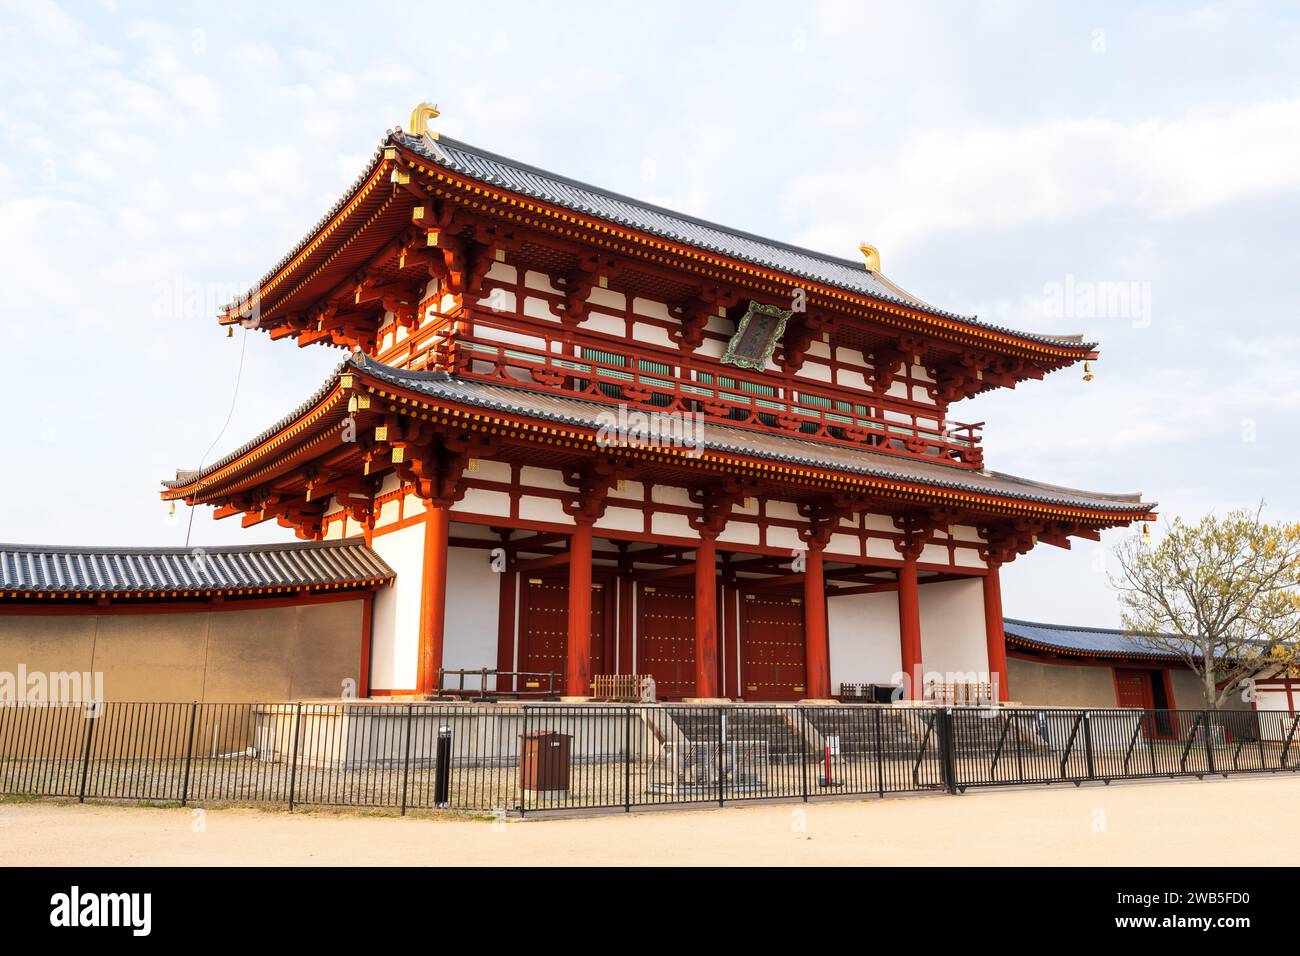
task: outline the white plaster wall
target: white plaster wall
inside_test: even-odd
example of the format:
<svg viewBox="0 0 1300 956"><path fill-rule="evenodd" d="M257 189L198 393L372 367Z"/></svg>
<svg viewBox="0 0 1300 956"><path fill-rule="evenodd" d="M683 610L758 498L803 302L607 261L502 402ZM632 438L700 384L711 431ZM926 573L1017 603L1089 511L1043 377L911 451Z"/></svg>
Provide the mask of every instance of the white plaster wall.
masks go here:
<svg viewBox="0 0 1300 956"><path fill-rule="evenodd" d="M645 525L644 516L642 511L608 505L602 517L595 523L595 528L606 530L618 530L632 532L643 532Z"/></svg>
<svg viewBox="0 0 1300 956"><path fill-rule="evenodd" d="M475 548L449 548L443 666L448 669L496 667L501 575L491 570L488 551Z"/></svg>
<svg viewBox="0 0 1300 956"><path fill-rule="evenodd" d="M718 538L718 542L755 545L759 544L759 526L753 523L732 521L728 523Z"/></svg>
<svg viewBox="0 0 1300 956"><path fill-rule="evenodd" d="M850 535L832 534L826 548L826 554L831 555L844 555L858 557L861 553L861 546L858 538Z"/></svg>
<svg viewBox="0 0 1300 956"><path fill-rule="evenodd" d="M466 491L464 497L452 505L451 512L464 512L483 515L509 515L511 503L509 494L505 492L497 492L471 488Z"/></svg>
<svg viewBox="0 0 1300 956"><path fill-rule="evenodd" d="M830 598L827 603L832 691L837 693L841 682L893 683L901 668L901 649L899 636L897 594L893 591Z"/></svg>
<svg viewBox="0 0 1300 956"><path fill-rule="evenodd" d="M796 529L783 526L776 526L767 528L766 539L767 546L793 551L802 550L807 546L799 539Z"/></svg>
<svg viewBox="0 0 1300 956"><path fill-rule="evenodd" d="M557 499L524 496L520 498L519 509L519 517L526 520L569 525L573 524L573 518L565 512L562 502Z"/></svg>
<svg viewBox="0 0 1300 956"><path fill-rule="evenodd" d="M418 636L423 558L424 524L418 523L409 527L374 537L372 547L397 574L392 585L378 590L374 600L370 682L373 689L412 690L416 685Z"/></svg>
<svg viewBox="0 0 1300 956"><path fill-rule="evenodd" d="M979 577L964 580L922 585L918 588L922 645L922 659L927 676L936 674L950 680L987 680L986 676L965 677L960 675L987 675L988 665L984 621L982 582Z"/></svg>

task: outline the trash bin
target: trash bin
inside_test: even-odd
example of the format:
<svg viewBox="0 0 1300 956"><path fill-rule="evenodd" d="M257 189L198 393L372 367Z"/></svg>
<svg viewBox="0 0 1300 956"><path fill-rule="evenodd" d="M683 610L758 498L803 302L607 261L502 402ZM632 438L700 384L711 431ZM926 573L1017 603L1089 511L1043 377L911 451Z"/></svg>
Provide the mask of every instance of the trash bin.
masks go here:
<svg viewBox="0 0 1300 956"><path fill-rule="evenodd" d="M877 684L873 683L869 685L869 698L873 703L882 704L892 703L896 699L895 695L901 690L900 685L882 684Z"/></svg>
<svg viewBox="0 0 1300 956"><path fill-rule="evenodd" d="M570 771L572 735L545 731L520 735L520 752L519 785L522 790L534 792L567 792L570 788Z"/></svg>

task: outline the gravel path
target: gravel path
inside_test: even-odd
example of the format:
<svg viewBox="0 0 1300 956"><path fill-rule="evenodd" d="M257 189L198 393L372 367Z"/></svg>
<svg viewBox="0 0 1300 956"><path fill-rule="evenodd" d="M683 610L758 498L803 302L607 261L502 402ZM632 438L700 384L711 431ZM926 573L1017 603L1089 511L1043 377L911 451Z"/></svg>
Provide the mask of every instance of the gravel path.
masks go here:
<svg viewBox="0 0 1300 956"><path fill-rule="evenodd" d="M1293 865L1300 860L1300 828L1286 825L1300 801L1300 774L1198 781L1193 780L973 792L961 797L930 795L876 799L615 814L580 818L509 820L373 816L343 813L216 809L197 814L190 809L0 801L0 865L206 865L259 864L420 865L448 861L502 865L631 864L666 865L728 864L857 865L941 864L1226 865ZM1267 839L1245 840L1224 822L1245 813L1258 821L1272 821Z"/></svg>

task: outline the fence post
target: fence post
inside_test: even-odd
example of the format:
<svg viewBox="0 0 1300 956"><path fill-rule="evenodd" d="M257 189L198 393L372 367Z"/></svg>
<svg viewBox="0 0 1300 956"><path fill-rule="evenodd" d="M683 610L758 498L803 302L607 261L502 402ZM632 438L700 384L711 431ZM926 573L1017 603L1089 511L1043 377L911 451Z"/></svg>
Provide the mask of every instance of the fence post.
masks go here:
<svg viewBox="0 0 1300 956"><path fill-rule="evenodd" d="M408 702L407 709L407 716L405 730L404 755L401 798L401 816L405 815L408 804L408 791L411 749L413 710L413 702Z"/></svg>
<svg viewBox="0 0 1300 956"><path fill-rule="evenodd" d="M90 757L92 747L95 723L99 719L100 707L106 708L106 702L92 702L89 714L86 718L87 722L87 728L79 791L79 803L84 803L86 794Z"/></svg>
<svg viewBox="0 0 1300 956"><path fill-rule="evenodd" d="M1083 711L1083 721L1085 752L1086 763L1088 779L1095 779L1095 772L1094 755L1091 728L1090 711Z"/></svg>
<svg viewBox="0 0 1300 956"><path fill-rule="evenodd" d="M801 763L801 793L803 802L809 802L809 784L808 775L809 767L808 736L805 721L805 714L803 708L797 708L799 720Z"/></svg>
<svg viewBox="0 0 1300 956"><path fill-rule="evenodd" d="M631 705L625 709L624 771L625 812L630 813L632 802L630 787L631 750L632 734L632 726L634 709Z"/></svg>
<svg viewBox="0 0 1300 956"><path fill-rule="evenodd" d="M519 795L519 809L520 817L523 818L526 812L526 795L525 784L528 780L527 769L528 741L528 706L525 702L521 706L523 714L522 727L522 734L519 739L519 768L517 780L517 784Z"/></svg>
<svg viewBox="0 0 1300 956"><path fill-rule="evenodd" d="M1216 773L1211 732L1210 712L1206 710L1203 714L1203 723L1204 747L1206 755L1208 772L1211 774Z"/></svg>
<svg viewBox="0 0 1300 956"><path fill-rule="evenodd" d="M191 707L185 767L181 800L182 807L187 805L191 771L198 702L194 700Z"/></svg>
<svg viewBox="0 0 1300 956"><path fill-rule="evenodd" d="M878 795L883 798L885 790L883 770L882 737L882 716L880 706L873 707L875 746L875 758Z"/></svg>
<svg viewBox="0 0 1300 956"><path fill-rule="evenodd" d="M725 723L725 709L718 706L718 732L719 730L717 769L718 779L718 804L720 808L725 805L724 777L725 739L726 728Z"/></svg>
<svg viewBox="0 0 1300 956"><path fill-rule="evenodd" d="M291 754L291 771L288 807L290 812L294 810L295 802L296 774L297 770L300 728L301 723L302 703L298 701L295 712L294 729Z"/></svg>
<svg viewBox="0 0 1300 956"><path fill-rule="evenodd" d="M1154 741L1154 737L1158 727L1158 715L1153 708L1148 717L1144 716L1143 720L1148 721L1145 728L1152 776L1157 775L1157 765ZM1167 712L1167 716L1172 726L1175 715L1171 712Z"/></svg>
<svg viewBox="0 0 1300 956"><path fill-rule="evenodd" d="M937 726L939 737L940 759L940 765L944 788L951 795L958 795L954 748L952 714L951 709L945 708L937 714Z"/></svg>

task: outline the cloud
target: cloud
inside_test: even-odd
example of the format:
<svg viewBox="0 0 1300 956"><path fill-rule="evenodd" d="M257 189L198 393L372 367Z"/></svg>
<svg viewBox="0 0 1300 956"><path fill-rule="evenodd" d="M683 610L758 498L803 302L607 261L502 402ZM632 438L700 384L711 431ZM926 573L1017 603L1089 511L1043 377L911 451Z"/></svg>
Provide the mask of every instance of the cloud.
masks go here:
<svg viewBox="0 0 1300 956"><path fill-rule="evenodd" d="M1076 222L1118 216L1156 221L1180 219L1235 202L1300 192L1300 97L1243 104L1224 101L1195 107L1176 119L1152 118L1128 122L1096 118L1056 119L1029 125L975 125L922 128L906 133L895 149L874 153L864 160L832 157L790 182L782 201L789 207L830 211L806 227L799 241L816 248L847 248L866 222L879 243L898 249L944 234L1003 232L1029 224Z"/></svg>

